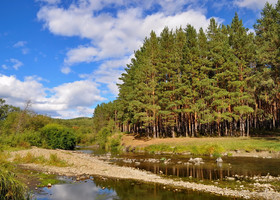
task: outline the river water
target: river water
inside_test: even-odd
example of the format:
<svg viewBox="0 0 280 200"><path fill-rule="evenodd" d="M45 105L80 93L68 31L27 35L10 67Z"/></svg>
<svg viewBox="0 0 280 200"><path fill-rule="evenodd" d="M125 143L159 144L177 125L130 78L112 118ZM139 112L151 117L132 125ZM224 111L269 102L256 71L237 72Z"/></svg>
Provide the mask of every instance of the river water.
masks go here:
<svg viewBox="0 0 280 200"><path fill-rule="evenodd" d="M237 199L213 195L206 193L197 192L188 190L177 190L160 185L156 184L144 184L140 182L128 180L104 179L95 177L85 181L74 182L64 177L64 179L69 183L55 185L49 188L46 187L37 192L34 197L38 200L222 200Z"/></svg>
<svg viewBox="0 0 280 200"><path fill-rule="evenodd" d="M278 177L280 174L280 159L268 158L240 157L229 157L225 156L222 163L217 163L215 157L200 157L204 161L199 164L189 162L190 159L195 157L188 155L173 155L169 154L163 155L139 153L129 153L118 155L109 155L102 151L91 149L80 149L79 151L99 156L103 159L109 161L113 164L132 167L149 171L153 173L184 178L195 178L199 180L208 180L212 181L225 179L227 177L234 177L232 176L245 177L264 176L269 175Z"/></svg>
<svg viewBox="0 0 280 200"><path fill-rule="evenodd" d="M215 162L215 158L203 157L203 162L198 165L189 162L190 156L186 155L165 155L137 154L133 153L118 155L109 155L94 149L80 149L79 151L90 154L99 155L101 159L107 160L113 164L124 166L128 166L149 171L153 173L164 175L171 178L182 178L188 180L195 180L201 182L217 181L225 179L227 177L243 177L264 176L268 174L272 176L276 176L280 175L280 159L247 158L231 157L223 157L223 162L218 164ZM135 181L108 179L93 177L90 179L76 182L70 178L62 177L58 177L67 183L55 185L50 188L45 187L35 193L35 198L39 200L108 200L144 200L167 200L171 199L180 200L189 200L193 199L198 200L219 199L237 199L235 198L223 197L205 193L186 190L177 191L172 188L168 188L164 186L156 184L146 184Z"/></svg>

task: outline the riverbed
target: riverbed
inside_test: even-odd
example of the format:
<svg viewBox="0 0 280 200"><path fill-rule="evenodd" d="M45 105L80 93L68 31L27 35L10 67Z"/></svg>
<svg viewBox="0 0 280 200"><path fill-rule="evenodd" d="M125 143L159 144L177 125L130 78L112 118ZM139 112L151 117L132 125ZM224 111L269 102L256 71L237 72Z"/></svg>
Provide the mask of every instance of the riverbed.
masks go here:
<svg viewBox="0 0 280 200"><path fill-rule="evenodd" d="M60 167L32 164L24 164L25 167L42 171L46 173L53 173L62 176L75 177L88 176L105 178L106 179L111 178L122 181L132 180L147 184L156 184L161 186L164 191L168 188L172 188L176 191L182 190L186 190L190 191L194 190L206 195L214 194L218 196L258 199L280 199L280 193L272 187L271 188L270 183L264 183L260 182L250 190L246 187L246 182L239 177L235 177L232 183L233 187L229 187L223 183L229 183L228 181L215 179L211 180L207 179L198 180L194 181L190 180L186 180L182 177L178 176L174 179L173 175L164 174L164 171L160 169L155 172L140 169L141 162L145 164L145 160L141 160L137 161L132 158L117 156L106 154L98 157L96 156L79 152L75 152L59 150L50 150L35 148L32 149L11 153L11 160L16 154L25 155L30 152L36 156L42 156L47 157L51 154L56 154L59 158L68 161L71 166L65 167ZM191 166L203 169L203 166L208 166L206 159L204 159L204 163L197 164L184 164L189 162L185 160L179 160L172 158L170 158L166 157L148 159L156 161L151 163L163 166L170 167L174 166L174 162L177 162L177 165L181 165L186 167ZM140 166L135 167L131 166L127 167L112 160L116 159L127 164L135 164ZM96 184L92 179L92 183L89 181L83 184ZM186 177L187 179L196 178L194 175ZM73 180L74 185L80 183L76 180ZM57 186L53 186L51 188L59 187ZM124 187L125 191L129 190ZM145 189L142 190L145 194ZM61 188L65 186L59 186Z"/></svg>

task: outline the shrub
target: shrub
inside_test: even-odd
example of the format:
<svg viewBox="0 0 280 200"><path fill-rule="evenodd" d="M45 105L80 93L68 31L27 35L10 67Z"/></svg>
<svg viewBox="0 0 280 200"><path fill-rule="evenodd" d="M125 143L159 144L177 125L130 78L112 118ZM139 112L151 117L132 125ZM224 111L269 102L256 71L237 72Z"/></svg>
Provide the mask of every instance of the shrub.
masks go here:
<svg viewBox="0 0 280 200"><path fill-rule="evenodd" d="M97 143L99 144L100 148L103 148L104 149L106 145L107 141L108 143L108 138L111 134L111 132L109 128L105 127L101 129L97 134Z"/></svg>
<svg viewBox="0 0 280 200"><path fill-rule="evenodd" d="M107 140L108 140L106 146L106 150L109 150L114 152L118 152L120 151L122 147L121 146L121 142L122 134L118 133L114 133L114 134L108 137Z"/></svg>
<svg viewBox="0 0 280 200"><path fill-rule="evenodd" d="M92 133L88 134L78 134L80 133L76 134L77 139L77 143L83 145L88 145L86 146L93 144L95 142L96 138L97 137L93 134Z"/></svg>
<svg viewBox="0 0 280 200"><path fill-rule="evenodd" d="M30 131L25 131L22 135L22 137L21 135L23 141L26 142L28 142L31 146L35 146L39 147L42 146L42 140L40 132Z"/></svg>
<svg viewBox="0 0 280 200"><path fill-rule="evenodd" d="M75 148L76 142L76 138L74 133L73 130L57 124L47 124L41 131L41 135L45 142L45 145L47 145L47 147L55 149L57 148L59 149L72 150Z"/></svg>

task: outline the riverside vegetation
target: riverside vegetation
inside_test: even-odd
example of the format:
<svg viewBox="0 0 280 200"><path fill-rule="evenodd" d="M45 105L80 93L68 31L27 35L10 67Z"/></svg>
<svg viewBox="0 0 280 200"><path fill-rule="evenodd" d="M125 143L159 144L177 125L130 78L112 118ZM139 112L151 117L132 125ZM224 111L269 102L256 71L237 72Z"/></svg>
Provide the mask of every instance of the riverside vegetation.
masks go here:
<svg viewBox="0 0 280 200"><path fill-rule="evenodd" d="M98 105L94 112L93 118L81 118L68 120L54 119L30 111L31 102L27 102L25 108L21 109L5 103L5 99L0 99L0 199L18 199L29 198L23 185L16 179L14 167L16 162L68 166L67 161L61 160L54 154L49 158L39 157L31 154L16 157L15 161L11 162L6 159L8 151L28 148L35 146L43 148L73 150L77 144L86 145L97 144L102 148L115 151L120 151L126 143L122 140L123 133L133 133L140 137L157 138L183 138L190 137L188 141L172 143L168 142L159 144L146 145L145 147L129 144L127 148L135 146L138 150L156 153L161 152L183 153L190 152L196 155L210 155L219 156L234 150L279 152L280 86L280 0L273 6L267 3L255 25L255 34L248 32L236 13L230 25L217 24L216 20L211 18L209 27L206 31L202 29L198 31L190 25L184 28L170 30L166 27L158 37L153 30L149 37L145 39L142 47L135 52L135 56L125 70L120 79L124 82L119 85L119 95L115 101ZM271 136L260 138L240 138L236 136Z"/></svg>

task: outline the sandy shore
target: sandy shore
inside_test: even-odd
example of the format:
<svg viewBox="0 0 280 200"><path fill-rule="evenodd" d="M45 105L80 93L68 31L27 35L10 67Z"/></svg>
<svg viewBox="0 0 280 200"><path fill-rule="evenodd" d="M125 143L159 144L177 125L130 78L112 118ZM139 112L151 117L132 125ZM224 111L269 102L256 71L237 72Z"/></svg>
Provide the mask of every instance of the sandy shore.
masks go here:
<svg viewBox="0 0 280 200"><path fill-rule="evenodd" d="M60 175L72 176L89 175L95 175L123 179L130 179L137 180L145 182L153 183L157 183L166 185L170 185L175 187L195 190L199 191L208 192L219 195L227 196L238 197L249 199L274 199L272 200L280 199L280 193L273 191L255 192L251 192L247 190L236 190L221 188L217 186L213 185L206 185L197 183L193 183L181 181L176 181L171 179L167 179L155 174L148 172L128 167L122 167L110 164L95 157L87 154L76 152L60 150L51 150L36 148L32 148L32 149L13 152L11 154L10 160L12 161L16 154L23 156L29 152L36 156L43 156L48 159L50 154L57 154L58 157L68 162L72 166L64 167L58 167L45 165L29 164L24 164L24 166L32 169L39 170L44 172L53 173Z"/></svg>

